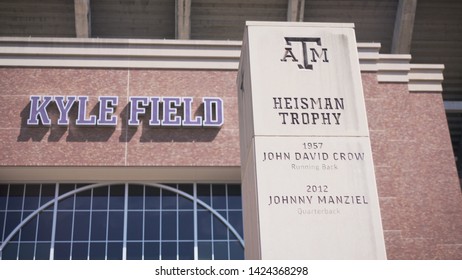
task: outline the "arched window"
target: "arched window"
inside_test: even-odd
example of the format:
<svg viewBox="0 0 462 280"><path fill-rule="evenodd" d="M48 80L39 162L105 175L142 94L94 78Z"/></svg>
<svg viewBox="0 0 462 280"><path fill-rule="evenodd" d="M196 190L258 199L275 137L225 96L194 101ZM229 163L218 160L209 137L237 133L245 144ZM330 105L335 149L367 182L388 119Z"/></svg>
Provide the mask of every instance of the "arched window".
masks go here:
<svg viewBox="0 0 462 280"><path fill-rule="evenodd" d="M243 259L242 218L241 189L239 184L173 184L139 183L61 184L0 184L0 259L174 259Z"/></svg>

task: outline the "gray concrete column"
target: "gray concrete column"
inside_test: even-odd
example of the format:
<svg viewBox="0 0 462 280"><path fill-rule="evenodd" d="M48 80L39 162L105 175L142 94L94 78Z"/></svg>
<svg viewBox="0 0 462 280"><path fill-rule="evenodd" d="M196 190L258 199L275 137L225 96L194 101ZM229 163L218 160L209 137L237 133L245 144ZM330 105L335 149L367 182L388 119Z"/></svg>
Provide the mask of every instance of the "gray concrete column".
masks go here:
<svg viewBox="0 0 462 280"><path fill-rule="evenodd" d="M417 4L417 0L400 0L399 3L396 15L393 37L391 53L400 54L408 54L410 53L414 23L416 11Z"/></svg>

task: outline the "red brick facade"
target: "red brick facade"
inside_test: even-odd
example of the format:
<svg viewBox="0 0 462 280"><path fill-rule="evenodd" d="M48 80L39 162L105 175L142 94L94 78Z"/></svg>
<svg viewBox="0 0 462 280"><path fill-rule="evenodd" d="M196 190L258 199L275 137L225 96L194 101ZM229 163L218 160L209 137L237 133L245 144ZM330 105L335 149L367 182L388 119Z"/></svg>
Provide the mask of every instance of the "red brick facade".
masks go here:
<svg viewBox="0 0 462 280"><path fill-rule="evenodd" d="M178 70L40 68L0 68L0 79L2 116L0 120L0 166L91 166L98 167L117 166L121 167L154 166L239 166L239 129L236 86L236 71ZM387 252L388 259L462 259L462 197L452 151L442 98L440 93L409 93L406 83L378 83L376 73L362 73L363 83ZM194 96L195 111L200 112L200 99L206 96L221 97L224 103L225 124L220 128L169 128L149 127L144 120L138 127L128 127L126 123L128 111L127 102L129 96ZM58 111L56 107L49 109L53 124L49 127L27 125L30 95L84 95L90 97L89 109L94 113L98 110L96 97L104 95L119 96L119 102L115 114L118 118L117 127L77 127L73 124L77 112L71 110L71 124L67 126L57 126Z"/></svg>

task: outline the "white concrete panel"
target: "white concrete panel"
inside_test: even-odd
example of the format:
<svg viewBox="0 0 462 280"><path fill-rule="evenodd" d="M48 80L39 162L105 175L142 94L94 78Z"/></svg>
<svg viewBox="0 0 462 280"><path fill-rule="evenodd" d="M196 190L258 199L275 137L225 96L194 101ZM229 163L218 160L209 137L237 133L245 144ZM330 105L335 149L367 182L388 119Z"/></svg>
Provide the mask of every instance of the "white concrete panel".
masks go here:
<svg viewBox="0 0 462 280"><path fill-rule="evenodd" d="M258 202L260 216L261 250L263 259L381 259L385 257L385 251L375 179L369 139L365 137L303 137L255 137L257 174Z"/></svg>
<svg viewBox="0 0 462 280"><path fill-rule="evenodd" d="M238 77L241 144L241 169L244 199L244 226L246 234L246 258L256 259L385 259L386 255L375 178L360 72L358 55L353 26L349 24L336 24L256 23L252 22L247 25Z"/></svg>
<svg viewBox="0 0 462 280"><path fill-rule="evenodd" d="M286 24L267 27L250 23L247 28L249 39L248 43L251 57L250 64L252 83L252 97L255 122L255 135L359 135L368 136L367 125L360 75L359 62L354 30L337 24L330 28L322 27L311 28L302 27L294 27L288 28Z"/></svg>

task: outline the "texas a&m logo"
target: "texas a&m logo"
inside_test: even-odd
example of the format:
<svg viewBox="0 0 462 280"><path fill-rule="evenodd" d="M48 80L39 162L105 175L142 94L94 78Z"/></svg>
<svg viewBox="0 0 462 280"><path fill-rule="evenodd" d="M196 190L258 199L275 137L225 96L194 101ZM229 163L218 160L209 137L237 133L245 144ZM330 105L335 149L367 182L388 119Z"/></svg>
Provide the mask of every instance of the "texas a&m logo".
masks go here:
<svg viewBox="0 0 462 280"><path fill-rule="evenodd" d="M303 62L297 64L299 69L309 70L313 70L313 63L321 62L328 63L327 48L323 48L321 44L321 38L317 37L284 37L286 44L284 54L281 60L283 62L287 62L289 58L293 62L299 62L299 57L303 57ZM296 56L294 53L294 45L297 45L298 52ZM301 44L301 50L299 49Z"/></svg>

